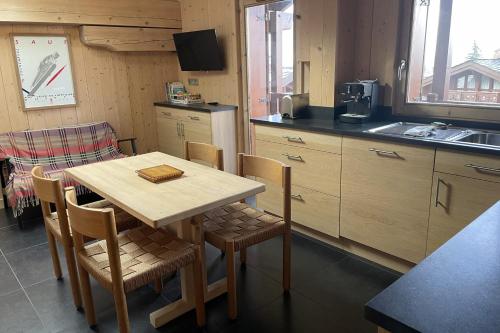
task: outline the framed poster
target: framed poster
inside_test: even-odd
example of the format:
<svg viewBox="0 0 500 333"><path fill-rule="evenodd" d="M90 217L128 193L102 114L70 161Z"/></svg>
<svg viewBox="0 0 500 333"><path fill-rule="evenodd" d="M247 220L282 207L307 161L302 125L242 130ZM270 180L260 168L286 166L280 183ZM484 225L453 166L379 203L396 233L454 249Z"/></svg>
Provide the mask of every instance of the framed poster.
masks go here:
<svg viewBox="0 0 500 333"><path fill-rule="evenodd" d="M17 65L19 86L23 104L24 110L42 109L53 108L76 105L76 101L75 88L71 63L71 56L69 44L69 37L65 35L18 34L12 34L12 39L15 61Z"/></svg>

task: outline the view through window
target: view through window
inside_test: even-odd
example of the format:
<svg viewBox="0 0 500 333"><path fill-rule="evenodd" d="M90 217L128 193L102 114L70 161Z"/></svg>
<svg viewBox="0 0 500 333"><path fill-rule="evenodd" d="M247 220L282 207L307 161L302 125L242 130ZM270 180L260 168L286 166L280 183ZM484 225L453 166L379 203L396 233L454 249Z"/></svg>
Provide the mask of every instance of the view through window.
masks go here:
<svg viewBox="0 0 500 333"><path fill-rule="evenodd" d="M414 4L412 37L411 42L407 92L407 101L411 103L430 103L463 104L491 106L500 107L500 22L498 16L500 12L500 0L415 0Z"/></svg>
<svg viewBox="0 0 500 333"><path fill-rule="evenodd" d="M278 113L280 100L285 94L292 93L294 88L293 74L294 54L294 44L293 17L294 11L293 0L285 0L266 4L254 6L246 8L246 32L247 54L247 88L250 117L256 117Z"/></svg>

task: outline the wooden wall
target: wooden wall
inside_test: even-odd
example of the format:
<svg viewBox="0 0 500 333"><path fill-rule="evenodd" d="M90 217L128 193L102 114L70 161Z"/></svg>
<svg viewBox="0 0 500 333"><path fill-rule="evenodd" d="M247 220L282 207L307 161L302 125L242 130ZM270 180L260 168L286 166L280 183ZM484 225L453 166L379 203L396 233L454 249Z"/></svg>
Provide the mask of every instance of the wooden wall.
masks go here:
<svg viewBox="0 0 500 333"><path fill-rule="evenodd" d="M241 75L239 53L238 0L179 0L181 4L182 27L183 31L188 31L208 29L215 29L224 54L225 69L223 71L209 72L183 72L179 70L179 77L184 83L190 92L201 93L203 98L208 102L215 101L224 104L235 105L239 107L237 121L238 137L243 139L243 117L240 106L241 100ZM188 85L188 78L195 78L199 80L199 86L192 86ZM240 151L243 143L242 140L239 140Z"/></svg>
<svg viewBox="0 0 500 333"><path fill-rule="evenodd" d="M157 149L156 119L152 102L165 99L164 83L178 79L178 66L175 54L166 52L158 53L149 52L131 53L111 52L103 49L87 47L80 42L78 27L55 25L20 25L2 24L0 28L0 132L15 130L34 129L105 120L109 121L120 137L137 136L139 152L148 152ZM26 112L22 110L20 93L16 78L15 66L9 34L13 32L54 33L66 33L70 35L78 105L74 107Z"/></svg>
<svg viewBox="0 0 500 333"><path fill-rule="evenodd" d="M378 79L383 87L382 98L385 105L391 105L392 97L394 70L396 65L398 21L399 17L399 0L296 0L296 73L297 87L305 86L310 95L311 104L319 106L332 106L336 105L335 96L335 88L340 83L357 79ZM304 74L307 78L307 83L302 83Z"/></svg>

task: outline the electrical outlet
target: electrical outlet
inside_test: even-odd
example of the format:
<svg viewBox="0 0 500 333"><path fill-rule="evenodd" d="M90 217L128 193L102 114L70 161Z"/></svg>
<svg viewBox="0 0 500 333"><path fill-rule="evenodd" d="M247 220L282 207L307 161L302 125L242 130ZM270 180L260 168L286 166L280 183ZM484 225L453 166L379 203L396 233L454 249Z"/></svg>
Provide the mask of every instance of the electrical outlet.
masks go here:
<svg viewBox="0 0 500 333"><path fill-rule="evenodd" d="M188 80L188 84L191 86L198 86L199 84L199 80L196 78L189 78Z"/></svg>

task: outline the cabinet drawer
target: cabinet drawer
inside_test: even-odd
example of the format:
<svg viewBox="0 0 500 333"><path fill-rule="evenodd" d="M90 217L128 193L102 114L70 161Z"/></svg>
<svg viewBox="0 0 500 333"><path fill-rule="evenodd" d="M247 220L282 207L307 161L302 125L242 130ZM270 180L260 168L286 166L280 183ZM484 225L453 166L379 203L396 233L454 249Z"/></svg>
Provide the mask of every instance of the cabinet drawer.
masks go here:
<svg viewBox="0 0 500 333"><path fill-rule="evenodd" d="M500 182L500 158L491 156L458 152L438 149L436 155L435 171L473 178L497 182Z"/></svg>
<svg viewBox="0 0 500 333"><path fill-rule="evenodd" d="M297 185L332 195L340 196L340 183L341 155L334 154L313 150L264 141L256 140L256 155L278 160L292 167L292 184Z"/></svg>
<svg viewBox="0 0 500 333"><path fill-rule="evenodd" d="M340 199L336 197L298 186L292 186L292 221L325 234L335 237L339 237L339 223ZM266 183L266 192L258 195L257 202L258 207L274 214L282 216L282 191L276 186L259 178L259 181Z"/></svg>
<svg viewBox="0 0 500 333"><path fill-rule="evenodd" d="M189 110L172 108L164 107L156 107L157 116L160 118L166 118L179 120L189 122L193 122L202 124L206 125L210 125L210 120L211 118L210 113L205 112L193 111Z"/></svg>
<svg viewBox="0 0 500 333"><path fill-rule="evenodd" d="M342 139L340 136L319 134L305 131L300 131L275 127L263 126L257 125L255 127L256 135L256 139L259 140L289 145L299 147L312 149L327 152L338 154L341 154L341 143Z"/></svg>
<svg viewBox="0 0 500 333"><path fill-rule="evenodd" d="M415 263L424 258L425 254L433 171L434 155L434 149L367 140L344 138L343 145L341 209L340 226L340 235L360 243Z"/></svg>

